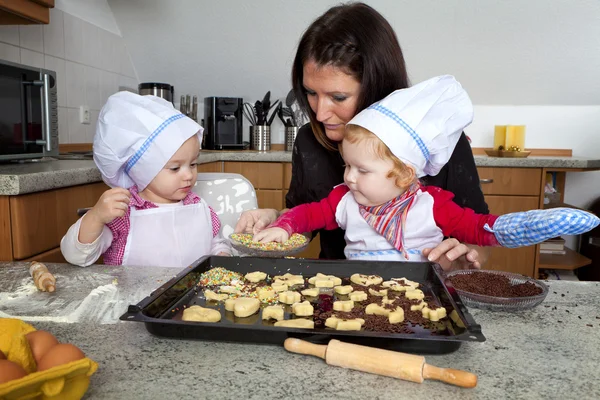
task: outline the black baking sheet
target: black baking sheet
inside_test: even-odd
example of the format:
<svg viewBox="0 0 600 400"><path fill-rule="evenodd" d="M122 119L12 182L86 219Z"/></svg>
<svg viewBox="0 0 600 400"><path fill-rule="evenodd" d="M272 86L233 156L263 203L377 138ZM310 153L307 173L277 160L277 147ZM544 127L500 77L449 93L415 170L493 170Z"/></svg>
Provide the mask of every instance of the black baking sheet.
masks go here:
<svg viewBox="0 0 600 400"><path fill-rule="evenodd" d="M437 263L417 263L339 260L286 259L206 256L198 260L136 305L131 305L128 310L120 319L126 321L143 321L148 331L155 335L176 338L280 344L288 337L296 337L316 343L326 343L332 339L389 349L420 353L438 354L452 352L459 348L462 342L485 341L481 328L473 319L451 286L446 286L446 277ZM437 304L447 307L448 311L456 310L464 328L458 326L448 316L449 329L433 332L418 326L413 328L414 333L393 333L362 331L338 331L328 328L302 329L274 327L272 322L262 320L260 312L248 318L235 318L232 312L225 311L223 303L206 302L201 289L196 286L202 273L214 267L221 267L244 274L255 271L263 271L269 275L300 274L308 278L319 272L328 275L334 275L344 279L355 273L370 275L379 275L386 280L403 277L419 283L426 296L432 296ZM219 309L223 318L218 323L182 322L181 317L184 307L198 305ZM289 315L286 311L286 320Z"/></svg>

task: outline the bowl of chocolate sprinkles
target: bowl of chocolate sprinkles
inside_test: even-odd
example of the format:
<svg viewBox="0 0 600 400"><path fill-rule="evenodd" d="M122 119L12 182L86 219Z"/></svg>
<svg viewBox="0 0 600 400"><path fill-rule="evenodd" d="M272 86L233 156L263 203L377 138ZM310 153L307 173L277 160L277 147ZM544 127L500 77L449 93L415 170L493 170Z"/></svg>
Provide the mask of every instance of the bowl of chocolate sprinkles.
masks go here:
<svg viewBox="0 0 600 400"><path fill-rule="evenodd" d="M501 271L487 270L461 270L448 273L447 277L465 305L469 307L497 311L518 311L530 309L542 303L548 293L548 287L540 281L523 275Z"/></svg>

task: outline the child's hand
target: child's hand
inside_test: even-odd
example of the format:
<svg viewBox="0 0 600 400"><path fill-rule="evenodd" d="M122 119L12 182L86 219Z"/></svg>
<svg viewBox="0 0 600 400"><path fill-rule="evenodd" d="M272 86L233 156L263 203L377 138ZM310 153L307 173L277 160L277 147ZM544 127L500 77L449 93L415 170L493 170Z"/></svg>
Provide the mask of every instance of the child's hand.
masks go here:
<svg viewBox="0 0 600 400"><path fill-rule="evenodd" d="M115 219L124 216L129 206L131 194L127 189L121 188L114 188L104 192L92 209L88 212L99 222L105 225L111 222Z"/></svg>
<svg viewBox="0 0 600 400"><path fill-rule="evenodd" d="M261 231L253 236L253 241L258 242L264 243L273 242L278 242L282 243L287 241L289 239L289 235L287 231L281 228L274 227L272 228L268 228Z"/></svg>

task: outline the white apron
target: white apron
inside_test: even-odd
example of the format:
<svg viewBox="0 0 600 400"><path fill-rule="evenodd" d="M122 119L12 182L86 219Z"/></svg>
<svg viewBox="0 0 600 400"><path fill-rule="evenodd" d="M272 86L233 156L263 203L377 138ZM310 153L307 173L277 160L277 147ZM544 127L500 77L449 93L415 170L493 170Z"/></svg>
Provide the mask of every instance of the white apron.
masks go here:
<svg viewBox="0 0 600 400"><path fill-rule="evenodd" d="M123 265L140 266L155 266L185 268L202 256L210 253L212 238L212 221L208 205L202 199L199 203L186 205L179 204L173 205L162 205L157 208L138 210L131 208L130 213L130 227L123 259Z"/></svg>
<svg viewBox="0 0 600 400"><path fill-rule="evenodd" d="M433 215L433 198L427 193L418 190L415 201L408 212L405 224L404 237L404 245L408 256L408 260L383 236L367 223L360 213L359 206L351 192L346 193L342 198L336 209L336 221L341 228L345 230L345 237L346 245L344 252L347 259L375 260L384 261L428 261L422 254L422 249L436 247L443 239L443 234L440 228L436 225Z"/></svg>

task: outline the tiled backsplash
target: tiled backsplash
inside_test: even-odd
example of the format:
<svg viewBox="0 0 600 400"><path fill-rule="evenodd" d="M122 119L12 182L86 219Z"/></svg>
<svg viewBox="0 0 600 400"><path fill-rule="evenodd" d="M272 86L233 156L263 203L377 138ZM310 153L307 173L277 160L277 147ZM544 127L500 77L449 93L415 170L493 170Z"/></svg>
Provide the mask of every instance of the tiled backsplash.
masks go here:
<svg viewBox="0 0 600 400"><path fill-rule="evenodd" d="M99 111L109 96L120 90L132 90L137 92L138 80L125 44L121 37L55 8L51 9L49 25L0 26L0 59L45 68L56 71L57 79L59 126L59 143L92 143ZM79 109L80 105L88 105L91 113L91 123L86 125L79 123Z"/></svg>

